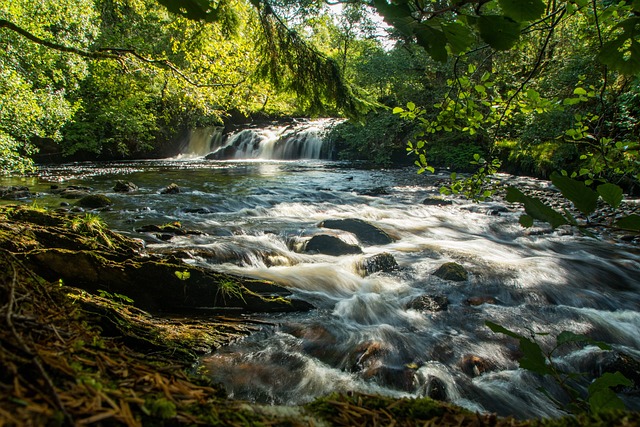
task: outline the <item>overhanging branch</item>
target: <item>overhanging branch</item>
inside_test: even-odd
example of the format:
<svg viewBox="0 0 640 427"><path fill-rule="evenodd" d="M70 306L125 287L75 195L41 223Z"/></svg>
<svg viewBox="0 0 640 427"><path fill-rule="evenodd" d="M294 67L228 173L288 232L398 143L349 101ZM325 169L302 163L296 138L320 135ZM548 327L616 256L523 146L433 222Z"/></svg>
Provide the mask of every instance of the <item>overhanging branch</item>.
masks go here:
<svg viewBox="0 0 640 427"><path fill-rule="evenodd" d="M100 48L96 50L89 50L77 48L49 41L41 38L35 35L13 23L4 19L0 19L0 28L6 28L37 44L62 52L69 53L93 60L115 60L122 63L125 58L129 57L156 67L169 70L191 85L199 88L214 87L236 87L245 81L246 77L240 81L235 83L209 83L205 84L194 81L167 59L156 59L146 57L132 49L116 48Z"/></svg>

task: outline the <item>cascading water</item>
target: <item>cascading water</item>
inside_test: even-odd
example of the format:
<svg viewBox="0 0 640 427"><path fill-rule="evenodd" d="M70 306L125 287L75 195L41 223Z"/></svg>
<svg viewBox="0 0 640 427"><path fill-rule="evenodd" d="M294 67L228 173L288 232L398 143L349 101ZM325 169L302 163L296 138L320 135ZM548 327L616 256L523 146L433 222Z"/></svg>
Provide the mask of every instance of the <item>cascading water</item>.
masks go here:
<svg viewBox="0 0 640 427"><path fill-rule="evenodd" d="M222 143L224 127L218 126L210 126L208 127L194 129L189 132L189 135L184 147L178 157L178 159L189 159L203 156L220 147Z"/></svg>
<svg viewBox="0 0 640 427"><path fill-rule="evenodd" d="M299 404L333 391L357 391L398 396L438 396L471 409L521 417L559 416L564 412L537 389L542 386L559 399L561 395L553 382L519 369L517 341L489 331L484 321L492 321L528 336L529 331L550 333L536 337L544 348L550 348L559 332L566 330L610 343L616 352L570 345L554 353L554 362L567 369L580 369L592 378L615 363L616 353L640 360L640 252L636 245L597 240L566 229L553 230L540 226L528 231L518 224L519 210L505 204L468 204L459 200L448 206L432 206L421 202L437 193L436 180L446 179L444 175L427 178L412 170L362 171L338 163L309 161L212 162L201 160L187 161L155 161L100 165L69 165L42 170L45 179L92 186L114 200L113 210L100 213L113 228L129 233L142 224L163 224L176 221L207 234L180 236L147 244L150 251L179 253L191 264L274 281L291 289L297 297L316 306L311 312L260 316L264 326L260 332L203 358L202 367L217 381L224 383L231 397L281 404ZM387 243L364 244L350 232L318 227L326 219L362 219L384 230L393 240ZM304 251L305 242L317 234L332 235L349 244L360 244L363 253L332 256ZM394 256L399 269L365 275L361 263L384 252ZM454 260L468 270L467 280L449 282L432 274L439 266ZM134 182L141 188L131 195L111 192L116 178ZM622 394L630 408L640 409L637 391ZM165 196L159 191L174 181L182 192ZM540 186L536 180L513 178L519 186ZM45 192L50 184L45 181L33 190ZM60 206L54 194L49 204ZM42 197L38 205L47 205L47 197Z"/></svg>
<svg viewBox="0 0 640 427"><path fill-rule="evenodd" d="M324 137L327 130L336 123L336 119L330 119L306 120L300 119L293 123L261 128L253 128L245 129L228 136L224 145L207 156L208 159L217 160L244 159L292 160L303 159L328 159L332 156L330 144L325 143Z"/></svg>

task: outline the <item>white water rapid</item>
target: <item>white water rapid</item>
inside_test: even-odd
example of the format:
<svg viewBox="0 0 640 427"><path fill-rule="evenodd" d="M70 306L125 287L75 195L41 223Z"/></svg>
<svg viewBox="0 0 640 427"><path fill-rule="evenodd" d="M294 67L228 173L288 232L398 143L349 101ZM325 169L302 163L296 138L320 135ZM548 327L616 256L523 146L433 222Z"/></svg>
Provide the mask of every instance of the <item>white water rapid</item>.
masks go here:
<svg viewBox="0 0 640 427"><path fill-rule="evenodd" d="M552 230L541 224L528 231L519 225L520 208L500 200L476 205L457 198L444 207L422 203L437 194L437 182L446 176L419 177L414 169L366 171L327 161L192 161L153 161L53 167L43 171L43 189L52 181L91 186L114 200L113 210L100 213L112 227L140 238L133 230L142 225L180 221L185 228L200 230L207 234L172 237L170 241L151 241L149 251L179 251L189 264L275 281L291 289L295 296L317 307L305 313L254 315L264 321L262 330L201 360L203 371L225 385L231 397L278 404L301 404L332 391L357 391L395 396L436 396L476 411L521 417L561 416L564 411L537 389L543 387L559 400L565 399L553 381L518 368L518 341L491 331L484 323L489 320L527 336L534 332L543 349L551 349L559 332L566 330L609 343L614 351L604 351L595 346L566 345L554 353L554 363L567 369L585 372L590 380L611 367L622 354L640 361L640 251L636 245L591 238L567 229ZM353 233L319 226L329 219L361 219L385 231L393 240L387 243L365 243ZM303 251L306 241L321 233L361 247L362 253L335 256ZM400 268L364 275L366 259L385 253L392 255ZM446 262L460 263L469 274L463 281L444 280L433 273ZM116 178L134 182L140 189L128 195L111 191ZM264 141L256 147L243 140L242 153L272 153L278 150ZM640 409L637 387L620 393L629 408ZM532 179L510 178L523 188L549 185ZM182 189L179 194L160 194L161 189L174 182Z"/></svg>

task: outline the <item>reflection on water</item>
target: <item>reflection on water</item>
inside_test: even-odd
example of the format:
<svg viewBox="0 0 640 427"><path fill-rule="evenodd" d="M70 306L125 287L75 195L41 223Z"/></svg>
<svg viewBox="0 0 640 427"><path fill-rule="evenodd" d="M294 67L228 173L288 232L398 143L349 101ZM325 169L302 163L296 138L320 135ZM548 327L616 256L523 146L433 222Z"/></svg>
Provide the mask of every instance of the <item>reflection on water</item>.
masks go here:
<svg viewBox="0 0 640 427"><path fill-rule="evenodd" d="M149 244L150 251L177 248L191 255L188 262L216 269L272 280L291 288L296 295L318 307L309 313L263 316L273 325L202 360L210 375L225 384L232 397L296 405L328 392L353 390L399 396L431 396L444 398L471 409L525 417L561 415L560 411L535 388L542 386L555 393L554 383L518 369L519 350L514 340L492 333L483 323L489 320L524 334L546 332L536 338L548 349L556 335L565 329L610 343L617 350L640 359L640 253L637 248L594 240L583 236L550 231L531 236L518 225L518 213L510 209L498 215L487 215L491 205L468 205L460 200L449 206L428 206L421 202L437 193L436 179L416 175L414 170L367 171L352 169L338 163L311 161L253 161L209 162L197 159L186 161L159 161L64 165L43 169L40 180L24 182L42 193L37 204L57 207L61 200L47 193L50 185L85 184L115 200L113 210L101 213L113 228L140 237L133 230L143 224L179 221L186 227L203 230L206 236L184 236ZM362 246L363 254L336 256L299 252L302 243L315 234L328 233L357 244L355 236L339 230L319 229L319 221L342 218L362 218L387 232L395 240L388 245ZM589 371L597 371L604 357L602 349L572 347L556 352L556 363ZM393 255L401 269L388 273L379 272L363 277L358 266L365 258L385 252ZM462 264L470 274L465 282L446 281L432 274L441 264L452 261ZM134 182L140 189L132 194L117 194L111 189L117 179ZM160 190L172 182L181 186L180 194L162 195ZM626 403L639 410L640 398L629 395ZM416 299L434 304L420 306Z"/></svg>

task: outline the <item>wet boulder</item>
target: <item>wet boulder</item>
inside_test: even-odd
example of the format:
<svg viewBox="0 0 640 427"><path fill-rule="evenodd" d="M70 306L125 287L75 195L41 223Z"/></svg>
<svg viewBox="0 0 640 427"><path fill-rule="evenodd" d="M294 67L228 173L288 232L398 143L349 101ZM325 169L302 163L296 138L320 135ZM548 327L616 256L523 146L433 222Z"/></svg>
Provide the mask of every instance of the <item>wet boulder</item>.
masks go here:
<svg viewBox="0 0 640 427"><path fill-rule="evenodd" d="M407 308L422 312L436 312L448 310L449 301L447 297L443 295L423 295L413 299L407 304Z"/></svg>
<svg viewBox="0 0 640 427"><path fill-rule="evenodd" d="M324 228L337 229L349 232L355 235L361 243L368 245L385 245L393 242L393 239L384 231L378 227L365 221L358 219L340 219L336 220L328 220L322 221L319 225L319 227Z"/></svg>
<svg viewBox="0 0 640 427"><path fill-rule="evenodd" d="M181 191L180 187L176 184L174 183L172 183L160 191L160 194L177 194L181 192Z"/></svg>
<svg viewBox="0 0 640 427"><path fill-rule="evenodd" d="M26 186L10 186L8 187L0 187L0 198L6 200L17 200L29 198L33 196L33 195Z"/></svg>
<svg viewBox="0 0 640 427"><path fill-rule="evenodd" d="M602 355L601 359L594 370L596 375L599 376L605 373L612 373L619 372L624 375L627 379L631 380L633 384L632 389L636 391L640 390L640 361L627 354L615 351L611 351Z"/></svg>
<svg viewBox="0 0 640 427"><path fill-rule="evenodd" d="M429 376L423 390L424 396L428 397L434 400L441 401L447 401L447 395L446 386L444 382L438 378L434 376Z"/></svg>
<svg viewBox="0 0 640 427"><path fill-rule="evenodd" d="M93 209L103 208L111 205L114 203L107 196L100 194L89 194L79 199L76 205L84 208Z"/></svg>
<svg viewBox="0 0 640 427"><path fill-rule="evenodd" d="M444 280L455 281L466 281L468 278L468 273L465 268L461 265L457 263L453 262L449 262L440 266L433 274L438 277Z"/></svg>
<svg viewBox="0 0 640 427"><path fill-rule="evenodd" d="M460 361L458 365L463 372L471 377L475 377L479 376L484 373L495 369L495 365L491 362L481 357L474 355L465 355Z"/></svg>
<svg viewBox="0 0 640 427"><path fill-rule="evenodd" d="M392 272L399 269L397 262L391 254L385 252L383 253L377 254L363 259L358 262L357 267L358 270L362 276L367 276L379 272Z"/></svg>
<svg viewBox="0 0 640 427"><path fill-rule="evenodd" d="M117 180L115 184L114 183L113 191L116 192L124 193L129 192L133 192L138 190L138 186L134 183L121 180Z"/></svg>
<svg viewBox="0 0 640 427"><path fill-rule="evenodd" d="M89 190L82 189L76 188L66 188L56 193L61 197L67 199L80 199L89 195L90 194Z"/></svg>
<svg viewBox="0 0 640 427"><path fill-rule="evenodd" d="M338 256L352 254L358 254L362 253L362 249L358 246L349 244L345 242L337 237L329 235L322 234L314 236L305 243L304 251L308 253L317 253L335 256Z"/></svg>
<svg viewBox="0 0 640 427"><path fill-rule="evenodd" d="M451 200L445 199L441 197L426 197L422 202L423 205L430 206L443 206L452 205L453 203Z"/></svg>

